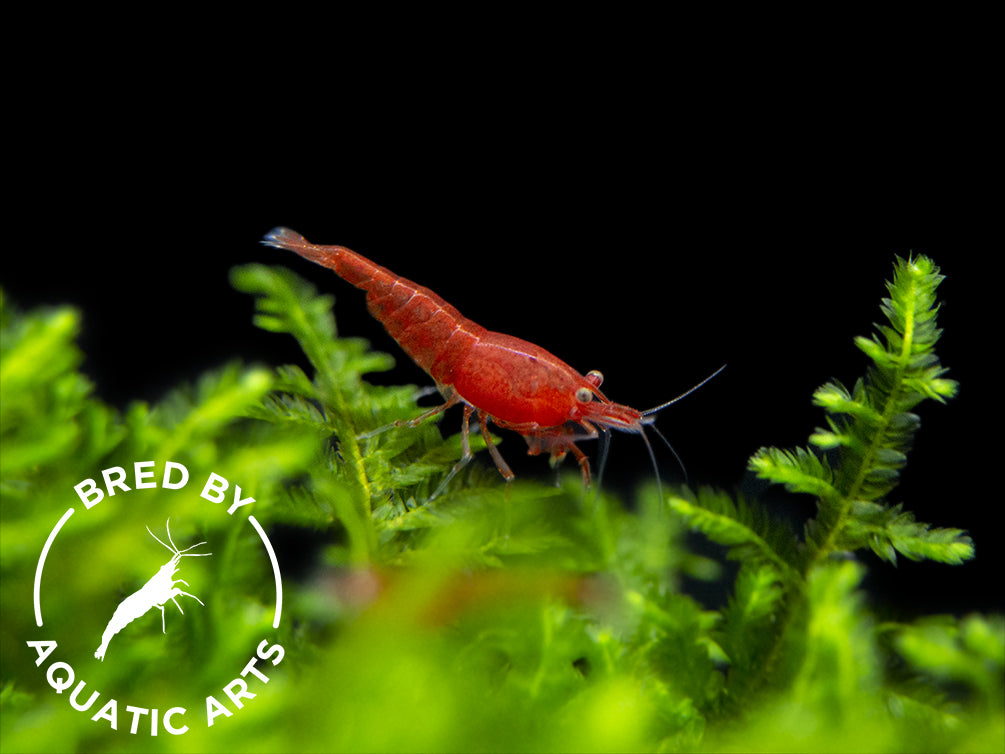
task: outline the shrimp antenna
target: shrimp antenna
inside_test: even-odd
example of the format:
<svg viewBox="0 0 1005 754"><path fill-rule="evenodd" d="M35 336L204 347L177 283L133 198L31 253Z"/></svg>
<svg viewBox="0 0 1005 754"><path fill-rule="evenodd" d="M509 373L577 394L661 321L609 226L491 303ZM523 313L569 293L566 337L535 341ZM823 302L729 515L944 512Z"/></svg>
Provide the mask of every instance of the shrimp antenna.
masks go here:
<svg viewBox="0 0 1005 754"><path fill-rule="evenodd" d="M600 446L598 455L597 470L597 488L600 489L602 485L603 474L607 463L609 453L611 436L609 427L605 426L599 426L600 434Z"/></svg>
<svg viewBox="0 0 1005 754"><path fill-rule="evenodd" d="M724 364L714 372L683 393L672 399L659 405L641 412L641 416L650 416L677 402L686 397L700 388L724 370L728 365Z"/></svg>
<svg viewBox="0 0 1005 754"><path fill-rule="evenodd" d="M178 550L170 536L169 524L170 518L167 518L167 525L168 539L171 543L171 546L165 543L161 540L150 530L149 526L146 527L149 534L157 541L163 546L171 551L172 553L177 554Z"/></svg>
<svg viewBox="0 0 1005 754"><path fill-rule="evenodd" d="M651 444L643 428L640 425L640 434L645 444L653 466L657 487L658 498L662 504L663 499L661 478L659 473L657 460ZM660 437L664 436L656 430ZM685 484L686 482L686 470L685 472ZM674 452L675 458L676 453Z"/></svg>
<svg viewBox="0 0 1005 754"><path fill-rule="evenodd" d="M653 416L663 409L677 402L697 390L725 369L725 364L685 392L670 400L657 406L641 412L642 417ZM666 437L655 425L652 419L647 423L668 448L680 467L683 474L684 484L688 485L688 476L686 468L680 456ZM662 500L662 485L655 454L644 428L640 425L640 433L644 441L653 466L657 484L659 500Z"/></svg>
<svg viewBox="0 0 1005 754"><path fill-rule="evenodd" d="M686 486L689 482L688 473L684 464L680 456L666 437L655 425L651 425L650 427L664 443L674 457L681 469L683 476L683 481Z"/></svg>
<svg viewBox="0 0 1005 754"><path fill-rule="evenodd" d="M149 526L146 527L151 536L166 548L173 552L176 555L182 556L192 549L206 543L205 541L189 547L184 550L179 550L171 538L169 526L170 518L168 518L166 526L167 530L167 537L172 546L169 546L161 540L150 530ZM210 555L213 553L197 554L191 554L191 553L186 556L205 556Z"/></svg>

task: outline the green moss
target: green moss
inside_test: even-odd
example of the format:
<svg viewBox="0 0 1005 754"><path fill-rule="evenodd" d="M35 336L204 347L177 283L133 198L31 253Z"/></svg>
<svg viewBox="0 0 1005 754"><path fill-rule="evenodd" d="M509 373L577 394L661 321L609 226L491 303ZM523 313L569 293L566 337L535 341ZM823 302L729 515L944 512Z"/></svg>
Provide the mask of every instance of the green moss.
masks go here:
<svg viewBox="0 0 1005 754"><path fill-rule="evenodd" d="M287 270L252 265L234 270L234 286L257 297L259 327L298 339L312 369L229 366L171 394L155 406L136 404L120 413L98 401L79 372L78 314L69 308L21 314L4 302L0 396L3 655L0 682L3 750L302 751L833 751L1002 750L1005 621L1000 617L921 617L911 624L880 623L869 611L860 586L866 569L847 555L867 548L890 562L899 555L954 564L974 557L973 542L963 532L920 524L905 507L888 503L919 425L916 412L924 400L946 401L957 389L935 356L938 271L928 258L897 261L877 336L856 341L872 365L852 389L830 382L813 395L828 417L803 449L762 448L749 462L756 474L816 501L815 516L799 535L759 503L716 490L678 490L661 500L652 488L642 489L635 510L569 476L558 488L522 480L505 487L493 469L473 463L432 501L430 495L461 454L458 436L443 438L435 423L375 431L422 414L415 387L377 387L364 378L394 363L361 340L337 337L330 301ZM287 583L286 659L241 718L193 728L186 736L153 738L103 730L52 692L23 642L32 633L31 586L39 551L75 483L106 467L139 459L182 461L196 475L213 471L238 480L257 498L255 516L268 528L324 535L321 562L311 577ZM246 662L247 646L271 620L255 593L264 571L238 528L193 506L184 517L203 537L226 543L211 579L199 577L207 609L186 611L186 683L211 694L218 679ZM97 508L66 546L92 556L83 574L70 558L48 564L45 577L92 585L117 583L124 557L164 559L145 544L102 533L109 515ZM141 682L171 688L177 663L136 641L115 647L146 668L140 680L125 677L129 663L103 663L95 683L128 690ZM708 610L681 590L686 578L715 579L734 572L730 599L722 610ZM51 606L54 621L103 624L112 605ZM719 543L740 568L730 571L688 549L689 529ZM222 619L236 610L245 617L238 632ZM94 652L89 638L68 651ZM125 507L115 515L142 517Z"/></svg>

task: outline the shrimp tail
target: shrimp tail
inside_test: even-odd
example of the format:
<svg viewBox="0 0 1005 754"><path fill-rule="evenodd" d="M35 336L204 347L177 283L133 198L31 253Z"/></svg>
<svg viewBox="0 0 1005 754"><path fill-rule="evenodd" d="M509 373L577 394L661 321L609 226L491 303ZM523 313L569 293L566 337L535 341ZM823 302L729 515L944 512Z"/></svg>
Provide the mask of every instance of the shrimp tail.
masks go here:
<svg viewBox="0 0 1005 754"><path fill-rule="evenodd" d="M369 292L376 287L382 287L394 283L397 277L388 270L345 247L339 246L324 246L310 243L305 237L287 228L277 226L265 236L262 243L273 247L292 251L304 258L331 269L341 277L355 286Z"/></svg>
<svg viewBox="0 0 1005 754"><path fill-rule="evenodd" d="M321 246L312 244L303 236L285 227L276 227L264 236L262 243L276 248L290 250L309 260L337 271L337 267L343 267L339 259L343 247L333 246Z"/></svg>
<svg viewBox="0 0 1005 754"><path fill-rule="evenodd" d="M485 329L463 316L458 310L432 291L400 276L345 247L312 244L299 234L287 228L278 227L267 233L262 242L266 245L295 252L306 259L327 267L349 283L365 291L368 309L413 360L441 385L452 385L452 372L461 355L486 333Z"/></svg>

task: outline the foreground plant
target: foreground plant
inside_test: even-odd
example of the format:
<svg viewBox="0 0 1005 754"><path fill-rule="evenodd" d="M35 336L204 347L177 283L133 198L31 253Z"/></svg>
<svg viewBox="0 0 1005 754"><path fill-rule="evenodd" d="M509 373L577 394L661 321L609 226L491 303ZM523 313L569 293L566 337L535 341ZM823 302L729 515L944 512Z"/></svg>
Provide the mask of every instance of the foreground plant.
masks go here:
<svg viewBox="0 0 1005 754"><path fill-rule="evenodd" d="M520 480L503 488L494 469L471 463L440 497L432 495L463 453L460 436L442 437L435 424L372 431L423 414L415 387L374 387L364 377L393 363L360 340L337 337L330 300L284 269L250 266L234 270L234 285L257 296L257 325L298 338L310 367L282 366L248 393L237 389L262 371L237 372L186 398L175 422L125 420L78 390L54 389L72 383L74 359L50 358L59 374L29 375L31 360L5 356L5 392L15 387L28 397L17 404L40 422L5 421L3 490L18 504L3 507L4 580L29 572L8 534L29 532L29 516L48 517L44 495L30 510L17 500L73 467L74 447L92 456L137 440L173 449L197 437L203 450L233 464L246 457L264 474L272 453L288 455L281 484L273 485L259 517L302 541L315 529L326 539L316 571L288 589L298 629L276 683L282 690L251 724L189 735L185 741L156 744L209 750L431 750L454 751L709 750L822 751L1001 750L1004 728L1005 620L1000 616L923 616L906 623L879 623L860 588L867 564L904 557L956 564L975 557L966 533L919 522L891 497L920 423L916 412L925 399L944 403L956 392L935 354L938 271L926 257L898 261L883 309L886 321L872 338L856 340L872 364L851 390L833 381L813 395L827 418L803 449L761 448L749 462L755 474L816 501L815 514L799 535L758 502L707 488L661 496L649 486L631 512L605 493L585 495L577 477L557 488ZM687 529L703 533L739 564L726 606L711 610L683 592L684 578L718 579L726 569L687 548ZM10 749L28 749L31 730L60 720L58 708L34 714L33 728L8 732L40 692L19 679L0 695ZM31 317L5 321L4 346L54 348ZM61 447L36 441L54 412L73 416L77 430ZM65 728L61 748L80 748L75 729ZM222 415L224 395L240 395ZM3 679L11 679L5 648ZM135 413L160 417L159 407ZM56 350L73 348L67 336Z"/></svg>
<svg viewBox="0 0 1005 754"><path fill-rule="evenodd" d="M569 584L540 595L543 627L519 635L521 642L543 630L552 638L559 629L547 623L556 602L584 619L561 625L582 655L539 659L554 670L588 667L580 693L605 679L636 677L650 690L639 725L650 732L649 744L670 747L729 742L717 726L768 701L791 726L761 730L765 748L814 748L847 737L847 745L896 749L936 741L951 747L959 735L957 709L910 685L933 669L917 626L874 625L859 590L865 567L847 556L866 547L892 563L897 555L957 564L975 556L972 540L959 529L931 527L889 500L920 422L914 409L928 398L943 403L957 392L935 354L938 271L927 257L898 261L882 309L887 321L872 338L855 339L873 364L851 390L834 381L816 391L813 401L827 412L827 426L812 433L809 447L790 450L763 448L750 459L750 468L762 478L816 498L818 508L801 538L757 503L705 488L655 501L650 492L638 514L629 514L605 496L584 507L572 487L562 492L521 485L501 496L476 473L463 491L432 501L429 484L448 470L459 449L425 428L393 430L371 437L371 428L417 416L419 408L385 405L334 430L342 455L330 472L369 503L371 529L361 506L354 531L346 526L350 553L362 550L351 543L365 531L372 545L365 556L341 562L479 567L557 569L599 589L604 599L569 602ZM728 555L741 563L729 604L721 611L704 610L677 589L680 575L708 573L711 564L684 551L678 519L729 549ZM290 280L257 266L235 273L240 288L261 294L260 308L284 315L268 322L269 329L290 331L304 342L296 301L314 300L306 289L289 294ZM965 641L961 635L1002 637L1002 620L975 617L936 624L958 632L938 635L939 652L978 653L986 670L1003 666L995 641ZM299 375L270 410L277 419L291 411L302 419L319 414L304 405L333 389L330 381L312 385ZM989 711L1001 697L1001 683L973 683L973 704ZM892 709L898 714L880 717L872 734L846 724L863 710ZM962 736L979 742L1002 723L1000 715ZM519 674L513 659L524 652L516 646L492 644L509 659L507 680ZM895 653L908 668L894 679L881 670ZM536 570L531 581L555 585ZM465 652L478 654L479 638ZM923 635L937 631L926 621ZM348 435L368 437L361 445ZM681 518L664 515L667 507Z"/></svg>

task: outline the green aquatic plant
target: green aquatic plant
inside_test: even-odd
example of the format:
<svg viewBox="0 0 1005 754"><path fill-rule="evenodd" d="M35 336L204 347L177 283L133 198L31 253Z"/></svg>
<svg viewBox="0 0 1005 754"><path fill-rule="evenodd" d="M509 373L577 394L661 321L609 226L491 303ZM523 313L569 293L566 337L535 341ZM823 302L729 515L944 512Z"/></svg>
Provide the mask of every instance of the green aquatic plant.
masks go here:
<svg viewBox="0 0 1005 754"><path fill-rule="evenodd" d="M838 550L853 551L868 545L882 559L895 562L897 552L913 560L928 559L956 565L974 556L972 540L957 529L933 529L916 521L910 512L884 502L895 487L920 422L913 410L926 399L942 402L956 395L957 383L947 378L934 349L942 332L936 327L936 289L943 278L928 257L920 257L898 262L881 309L889 324L879 326L875 336L855 338L855 343L873 362L865 377L858 380L851 391L839 382L829 382L814 392L813 401L827 412L827 428L814 431L809 440L817 450L800 448L793 452L764 447L750 461L750 468L763 478L785 485L790 491L808 493L817 499L818 510L806 533L806 570ZM825 453L835 451L836 459L832 464Z"/></svg>
<svg viewBox="0 0 1005 754"><path fill-rule="evenodd" d="M798 533L764 502L715 489L677 490L660 497L650 483L630 508L604 491L584 492L575 474L553 487L522 479L505 486L489 465L471 464L435 500L429 498L461 454L459 435L443 436L435 421L403 426L424 411L417 388L374 386L366 375L391 368L394 359L336 331L331 300L285 269L251 265L233 270L234 287L255 296L257 326L301 343L305 366L228 367L150 407L138 404L119 414L91 396L73 340L78 315L67 309L23 314L4 308L0 471L4 621L0 703L4 750L122 749L145 750L617 751L736 750L839 751L1002 750L1005 623L1001 616L925 616L903 623L882 622L872 613L861 584L867 567L885 567L899 556L956 564L974 557L974 543L963 531L916 522L907 505L890 500L920 424L917 412L925 399L944 403L957 391L935 354L938 271L928 258L898 259L876 336L855 340L871 365L851 389L832 381L813 394L827 418L803 449L761 448L749 462L754 473L815 503L809 523ZM29 613L22 607L38 547L60 506L58 490L96 468L137 454L223 470L255 484L258 519L278 533L324 541L310 576L286 585L295 628L281 637L289 655L243 720L173 738L114 737L59 703L24 651ZM686 592L687 580L720 580L732 578L724 606L704 605ZM733 569L691 549L688 532L698 532L720 546ZM244 638L225 635L209 608L198 627L224 651ZM234 563L224 575L235 586L259 575Z"/></svg>

